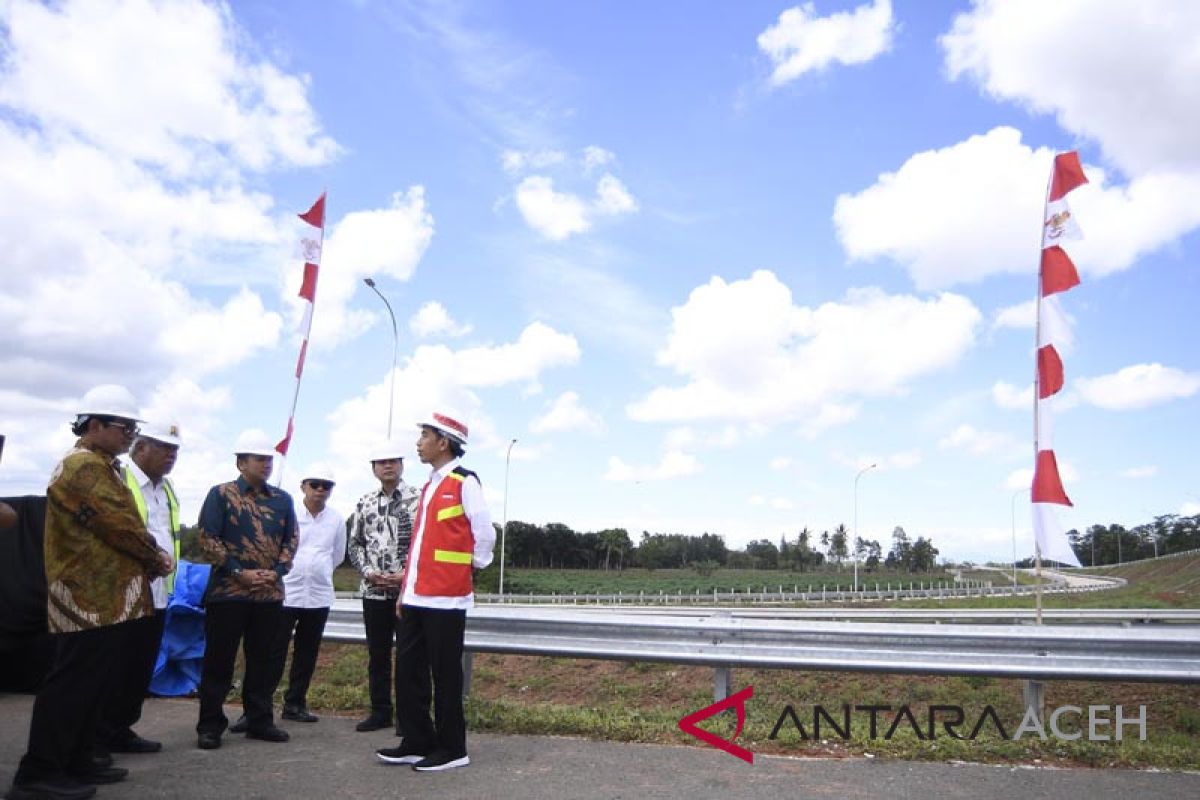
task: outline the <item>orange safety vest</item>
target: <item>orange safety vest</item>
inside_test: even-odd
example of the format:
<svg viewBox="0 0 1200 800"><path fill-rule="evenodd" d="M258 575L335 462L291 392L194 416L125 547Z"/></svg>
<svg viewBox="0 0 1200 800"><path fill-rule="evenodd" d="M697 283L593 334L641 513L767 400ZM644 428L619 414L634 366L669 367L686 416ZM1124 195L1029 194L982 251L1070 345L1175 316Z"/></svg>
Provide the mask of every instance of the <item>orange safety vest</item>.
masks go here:
<svg viewBox="0 0 1200 800"><path fill-rule="evenodd" d="M474 549L474 537L462 504L462 482L469 477L479 478L474 473L459 466L449 472L435 488L427 483L422 492L421 505L425 505L425 492L435 492L422 513L420 551L417 555L417 576L414 590L416 594L427 596L454 597L466 596L472 592L472 569Z"/></svg>

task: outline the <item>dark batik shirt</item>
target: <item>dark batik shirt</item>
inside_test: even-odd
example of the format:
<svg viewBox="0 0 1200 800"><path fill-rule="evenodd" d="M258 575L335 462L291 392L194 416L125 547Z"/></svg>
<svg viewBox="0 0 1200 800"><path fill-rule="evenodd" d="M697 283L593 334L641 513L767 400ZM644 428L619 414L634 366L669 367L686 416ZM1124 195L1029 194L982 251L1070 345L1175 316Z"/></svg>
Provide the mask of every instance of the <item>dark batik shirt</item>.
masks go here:
<svg viewBox="0 0 1200 800"><path fill-rule="evenodd" d="M284 598L282 578L290 569L297 542L293 500L286 491L266 485L256 491L240 476L237 480L211 487L199 516L200 544L213 566L213 574L206 597L207 602L238 601L275 602ZM273 587L252 589L242 586L232 576L237 569L271 569L280 577Z"/></svg>

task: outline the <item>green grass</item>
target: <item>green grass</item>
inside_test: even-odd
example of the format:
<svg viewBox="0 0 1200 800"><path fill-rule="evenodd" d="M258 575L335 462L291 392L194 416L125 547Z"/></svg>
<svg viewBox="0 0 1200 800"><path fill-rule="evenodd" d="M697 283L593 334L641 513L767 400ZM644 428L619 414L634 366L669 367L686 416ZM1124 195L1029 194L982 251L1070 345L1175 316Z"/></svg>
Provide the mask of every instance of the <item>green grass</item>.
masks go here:
<svg viewBox="0 0 1200 800"><path fill-rule="evenodd" d="M1148 741L1099 742L1046 740L1029 733L1018 741L1001 738L989 724L974 740L956 740L938 729L936 738L921 740L903 721L890 740L883 739L886 727L870 739L866 712L854 712L852 735L847 742L823 728L821 739L812 738L813 705L838 713L842 704L908 706L925 734L930 705L962 705L970 727L987 706L993 707L1011 736L1023 716L1022 681L987 677L935 677L838 672L799 672L775 670L736 670L733 690L754 685L754 697L747 706L748 720L737 743L755 752L813 756L873 755L890 758L1200 770L1200 686L1190 685L1062 681L1046 683L1047 707L1121 704L1132 714L1140 704L1147 707ZM564 734L616 741L698 744L677 729L679 718L712 702L711 669L652 663L631 663L481 654L474 658L473 690L465 708L471 730L517 734ZM1125 588L1069 595L1045 595L1046 608L1196 607L1200 600L1200 558L1194 556L1097 569L1097 573L1117 575L1131 581ZM346 714L366 712L366 650L360 645L325 645L309 697L312 708ZM954 607L1032 607L1032 597L953 599ZM789 721L772 740L771 732L785 707L791 705L810 736L804 739ZM703 727L727 738L734 730L734 714L728 712L703 722ZM630 580L685 578L689 571L660 570L650 573L628 570ZM910 604L945 608L950 602L914 601ZM890 725L895 713L880 714L881 726ZM589 573L572 571L564 574L572 579ZM761 584L769 573L753 572Z"/></svg>

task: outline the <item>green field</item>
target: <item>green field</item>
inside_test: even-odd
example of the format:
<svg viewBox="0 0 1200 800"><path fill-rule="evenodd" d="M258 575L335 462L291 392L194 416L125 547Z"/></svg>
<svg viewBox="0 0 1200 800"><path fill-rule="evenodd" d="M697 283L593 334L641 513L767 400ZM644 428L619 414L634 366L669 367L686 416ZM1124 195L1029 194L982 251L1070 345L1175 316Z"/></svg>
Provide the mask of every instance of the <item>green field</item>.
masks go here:
<svg viewBox="0 0 1200 800"><path fill-rule="evenodd" d="M864 717L857 713L849 741L824 729L817 739L811 726L814 705L837 711L843 704L908 706L924 731L930 705L961 705L971 723L990 705L1012 735L1022 716L1022 680L769 670L735 670L733 689L754 685L746 726L738 742L757 753L815 756L871 755L892 758L1181 769L1200 769L1200 687L1194 685L1064 681L1046 683L1047 707L1121 704L1133 714L1141 704L1147 708L1147 741L1138 741L1132 732L1121 742L1042 741L1033 733L1017 741L1000 737L991 725L972 741L942 735L934 740L920 739L908 724L901 725L890 739L871 737ZM677 729L678 718L712 702L712 670L702 667L482 654L475 657L472 693L466 705L471 730L519 734L563 734L622 741L697 744ZM1124 576L1130 584L1120 589L1069 595L1046 595L1045 607L1200 607L1200 557L1193 556L1098 569L1098 573ZM309 703L327 713L359 715L367 709L366 648L356 645L325 645ZM655 570L607 574L632 586L665 587L670 580L686 581L689 571ZM996 597L913 603L939 607L1032 607L1033 599ZM804 739L789 722L773 740L770 735L784 708L791 705L800 717L810 738ZM773 575L776 588L785 573L747 571L734 574L757 590ZM704 727L726 737L733 732L731 714L707 720ZM550 581L551 571L515 570L519 574ZM845 572L823 576L831 584L845 581ZM720 585L729 584L729 571L711 575ZM572 580L589 573L571 571L558 576ZM794 581L814 579L813 574L795 574ZM614 583L594 584L608 592Z"/></svg>

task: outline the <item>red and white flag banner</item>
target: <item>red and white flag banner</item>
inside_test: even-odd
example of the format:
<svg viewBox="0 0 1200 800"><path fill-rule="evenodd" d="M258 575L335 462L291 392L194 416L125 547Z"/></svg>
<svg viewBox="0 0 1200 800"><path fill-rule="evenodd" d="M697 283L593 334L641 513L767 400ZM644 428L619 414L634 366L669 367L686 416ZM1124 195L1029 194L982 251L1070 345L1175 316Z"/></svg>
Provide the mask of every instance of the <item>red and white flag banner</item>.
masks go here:
<svg viewBox="0 0 1200 800"><path fill-rule="evenodd" d="M300 244L304 265L303 276L298 294L305 302L299 330L303 337L294 372L296 383L293 402L287 425L286 435L276 446L276 451L286 457L294 430L294 416L308 347L317 288L324 233L326 193L322 194L310 209L297 216L310 227L301 236Z"/></svg>
<svg viewBox="0 0 1200 800"><path fill-rule="evenodd" d="M1065 372L1060 350L1070 342L1070 328L1059 304L1058 295L1079 284L1078 271L1062 246L1064 241L1081 238L1081 232L1066 200L1066 195L1087 181L1076 152L1057 154L1047 194L1043 219L1042 248L1039 266L1039 293L1038 297L1035 411L1035 466L1031 492L1034 532L1039 554L1044 558L1060 563L1081 566L1054 512L1054 505L1073 506L1063 486L1053 445L1051 404L1053 396L1062 390L1065 382Z"/></svg>

